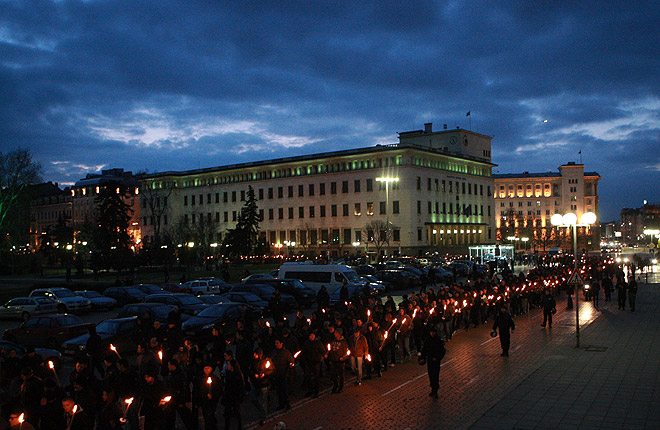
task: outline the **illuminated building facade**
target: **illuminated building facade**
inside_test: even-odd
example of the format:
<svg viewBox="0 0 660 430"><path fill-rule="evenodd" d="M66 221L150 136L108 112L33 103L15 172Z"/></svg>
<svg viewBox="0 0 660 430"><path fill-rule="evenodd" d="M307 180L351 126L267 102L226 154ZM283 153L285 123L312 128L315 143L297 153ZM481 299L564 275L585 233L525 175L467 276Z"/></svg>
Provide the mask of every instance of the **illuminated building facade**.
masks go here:
<svg viewBox="0 0 660 430"><path fill-rule="evenodd" d="M369 239L373 227L388 226L390 241L381 253L415 255L428 251L467 249L468 245L494 242L494 221L490 148L491 137L460 129L434 132L430 123L422 130L399 133L399 143L363 148L178 172L165 172L146 175L142 178L142 230L145 241L154 240L154 236L175 238L177 229L183 227L205 231L202 241L220 243L227 230L234 228L249 186L253 187L262 219L260 233L273 252L285 254L314 253L336 256L360 253L374 254L374 246Z"/></svg>
<svg viewBox="0 0 660 430"><path fill-rule="evenodd" d="M53 232L58 226L71 227L72 223L72 203L71 194L69 189L61 189L57 183L48 182L36 185L30 187L29 192L31 196L30 205L30 245L37 248L40 244L41 238Z"/></svg>
<svg viewBox="0 0 660 430"><path fill-rule="evenodd" d="M568 229L558 229L551 226L550 219L552 215L573 212L580 218L583 213L592 212L599 216L598 182L601 178L597 172L585 172L583 164L568 162L558 168L558 172L509 174L493 174L495 188L494 199L497 232L499 241L513 240L507 238L528 239L530 247L546 249L556 246L564 245ZM585 228L590 234L600 229L597 228ZM586 244L592 247L598 242Z"/></svg>

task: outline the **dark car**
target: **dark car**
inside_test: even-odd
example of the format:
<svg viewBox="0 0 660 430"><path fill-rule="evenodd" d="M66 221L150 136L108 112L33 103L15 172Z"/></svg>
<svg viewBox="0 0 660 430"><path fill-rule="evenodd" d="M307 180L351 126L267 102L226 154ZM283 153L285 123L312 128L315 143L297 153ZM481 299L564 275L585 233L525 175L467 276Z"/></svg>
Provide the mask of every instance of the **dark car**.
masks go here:
<svg viewBox="0 0 660 430"><path fill-rule="evenodd" d="M371 290L375 290L378 294L382 293L386 291L392 290L393 286L388 282L382 281L372 275L366 275L361 277L367 284Z"/></svg>
<svg viewBox="0 0 660 430"><path fill-rule="evenodd" d="M144 301L146 303L161 303L176 306L180 309L182 313L190 315L195 315L208 307L209 306L192 294L180 293L162 293L160 294L155 294L147 296Z"/></svg>
<svg viewBox="0 0 660 430"><path fill-rule="evenodd" d="M377 270L374 266L370 265L361 265L356 267L355 266L355 270L358 275L362 276L367 275L371 275L375 274Z"/></svg>
<svg viewBox="0 0 660 430"><path fill-rule="evenodd" d="M119 305L125 305L125 304L142 302L147 296L144 292L134 287L111 287L104 290L103 295L110 297L116 300Z"/></svg>
<svg viewBox="0 0 660 430"><path fill-rule="evenodd" d="M273 278L271 279L262 279L254 280L250 279L243 282L246 284L255 284L268 285L278 290L281 294L285 294L293 296L297 303L305 307L310 307L316 302L316 292L302 283L302 282L296 279L287 279Z"/></svg>
<svg viewBox="0 0 660 430"><path fill-rule="evenodd" d="M157 285L151 284L137 284L132 286L133 287L138 289L144 293L148 295L155 294L163 293L166 292L162 287Z"/></svg>
<svg viewBox="0 0 660 430"><path fill-rule="evenodd" d="M441 267L432 267L428 269L428 275L430 279L431 273L433 273L437 282L441 282L441 283L453 281L453 274Z"/></svg>
<svg viewBox="0 0 660 430"><path fill-rule="evenodd" d="M28 346L44 346L50 348L57 349L67 340L88 332L88 330L95 324L83 321L79 316L71 314L50 314L46 315L32 317L16 328L6 330L3 335L3 339L23 345Z"/></svg>
<svg viewBox="0 0 660 430"><path fill-rule="evenodd" d="M119 354L134 353L137 348L137 343L134 335L136 331L137 327L136 317L128 317L126 318L111 319L100 322L96 326L96 333L100 336L109 352L111 351L109 347L111 343ZM63 347L63 351L65 355L73 356L86 351L86 345L90 335L87 333L64 342Z"/></svg>
<svg viewBox="0 0 660 430"><path fill-rule="evenodd" d="M90 290L84 290L80 291L73 291L78 296L83 297L89 300L91 304L93 310L102 309L112 309L117 305L117 301L115 299L105 296L100 293L96 291Z"/></svg>
<svg viewBox="0 0 660 430"><path fill-rule="evenodd" d="M170 312L175 309L175 306L159 303L134 303L132 304L128 304L123 306L118 313L117 318L121 318L133 316L142 318L148 311L151 315L152 320L157 320L162 323L167 323L167 318ZM182 321L187 320L190 316L186 314L181 314Z"/></svg>
<svg viewBox="0 0 660 430"><path fill-rule="evenodd" d="M374 276L378 279L384 282L387 282L393 285L395 289L405 289L414 288L418 287L419 283L419 278L412 274L406 271L392 270L382 270L377 272Z"/></svg>
<svg viewBox="0 0 660 430"><path fill-rule="evenodd" d="M270 299L276 291L274 287L263 284L236 284L229 292L249 292L259 296L263 300L270 303ZM295 298L290 295L280 293L280 299L285 308L292 309L296 306Z"/></svg>
<svg viewBox="0 0 660 430"><path fill-rule="evenodd" d="M260 313L265 311L268 307L269 303L263 300L259 297L252 293L246 292L233 292L229 292L216 297L222 298L222 303L231 302L245 304L251 312L256 313Z"/></svg>
<svg viewBox="0 0 660 430"><path fill-rule="evenodd" d="M217 324L224 324L228 322L235 321L241 318L243 312L241 303L223 303L214 305L205 309L197 315L192 317L182 324L182 328L184 335L198 338L210 338L212 327Z"/></svg>

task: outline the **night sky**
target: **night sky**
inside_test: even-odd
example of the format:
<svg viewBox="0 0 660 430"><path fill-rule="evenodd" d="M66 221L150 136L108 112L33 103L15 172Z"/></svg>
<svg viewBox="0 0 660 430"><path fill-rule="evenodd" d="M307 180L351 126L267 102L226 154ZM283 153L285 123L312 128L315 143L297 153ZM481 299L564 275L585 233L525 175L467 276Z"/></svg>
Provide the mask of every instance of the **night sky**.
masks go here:
<svg viewBox="0 0 660 430"><path fill-rule="evenodd" d="M601 221L617 220L621 207L640 207L644 199L660 204L660 25L660 2L510 1L250 1L78 1L0 0L0 152L27 147L44 167L44 179L69 184L91 172L114 167L147 172L191 169L397 142L397 132L421 129L425 122L434 122L434 129L462 127L493 136L494 173L546 172L568 161L584 162L587 171L597 171L603 178L600 183Z"/></svg>

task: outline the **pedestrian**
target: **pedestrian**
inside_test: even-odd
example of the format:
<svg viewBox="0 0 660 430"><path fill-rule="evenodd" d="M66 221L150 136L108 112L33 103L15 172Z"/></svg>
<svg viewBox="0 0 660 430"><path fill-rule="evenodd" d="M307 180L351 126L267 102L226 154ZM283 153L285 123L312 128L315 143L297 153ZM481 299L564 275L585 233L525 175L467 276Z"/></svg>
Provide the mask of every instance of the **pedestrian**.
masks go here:
<svg viewBox="0 0 660 430"><path fill-rule="evenodd" d="M97 420L96 430L119 430L123 428L121 421L123 417L123 413L120 406L115 397L115 391L109 388L103 390L102 397L103 405Z"/></svg>
<svg viewBox="0 0 660 430"><path fill-rule="evenodd" d="M599 311L599 293L601 288L600 283L597 278L593 278L591 281L591 291L594 308Z"/></svg>
<svg viewBox="0 0 660 430"><path fill-rule="evenodd" d="M224 406L224 415L225 423L224 430L229 430L233 419L237 421L237 429L242 430L242 419L240 411L240 405L244 398L245 390L244 379L238 363L233 357L227 363L227 371L225 375L225 380L223 397L222 402Z"/></svg>
<svg viewBox="0 0 660 430"><path fill-rule="evenodd" d="M191 398L188 378L185 372L181 367L177 359L173 358L168 361L168 374L166 378L166 393L172 397L165 409L166 418L165 423L168 428L173 430L175 427L177 413L187 429L191 430L195 426L191 412Z"/></svg>
<svg viewBox="0 0 660 430"><path fill-rule="evenodd" d="M80 405L76 404L72 398L67 397L62 400L62 406L64 410L66 427L67 430L88 430L94 427L94 422L89 417L87 413Z"/></svg>
<svg viewBox="0 0 660 430"><path fill-rule="evenodd" d="M334 332L334 340L329 343L327 356L329 360L331 377L333 384L332 393L336 394L343 392L344 382L344 371L345 361L348 357L348 346L346 341L343 336L343 331L341 328L337 328Z"/></svg>
<svg viewBox="0 0 660 430"><path fill-rule="evenodd" d="M626 295L628 286L623 277L624 276L618 276L616 286L617 291L618 305L618 310L625 310L626 299Z"/></svg>
<svg viewBox="0 0 660 430"><path fill-rule="evenodd" d="M273 379L278 397L278 410L283 409L289 410L291 408L289 399L288 388L288 375L291 369L294 365L294 360L292 354L284 346L283 339L279 338L275 340L275 350L273 351L272 358L274 369Z"/></svg>
<svg viewBox="0 0 660 430"><path fill-rule="evenodd" d="M202 368L202 371L197 380L193 388L193 394L194 404L201 409L205 430L217 430L217 425L216 411L219 400L222 395L222 384L219 378L213 372L215 368L215 364L211 362L205 362ZM197 417L194 414L193 418Z"/></svg>
<svg viewBox="0 0 660 430"><path fill-rule="evenodd" d="M441 360L444 356L446 352L445 346L440 335L438 335L436 326L432 324L429 328L429 335L424 342L419 357L420 363L426 362L431 390L429 396L438 399L439 379L439 375L441 364Z"/></svg>
<svg viewBox="0 0 660 430"><path fill-rule="evenodd" d="M354 329L354 333L351 339L349 346L351 353L351 366L356 375L355 385L361 385L362 380L364 359L369 351L366 337L361 332L357 325Z"/></svg>
<svg viewBox="0 0 660 430"><path fill-rule="evenodd" d="M509 357L510 339L510 335L515 329L515 324L512 317L506 310L506 306L502 306L498 314L495 319L493 327L493 331L499 330L499 334L502 351L501 356L505 357Z"/></svg>
<svg viewBox="0 0 660 430"><path fill-rule="evenodd" d="M317 339L315 332L309 333L307 341L302 345L302 356L301 358L305 364L304 369L304 379L308 388L306 396L318 397L320 384L320 374L321 364L325 355L326 351L321 341Z"/></svg>
<svg viewBox="0 0 660 430"><path fill-rule="evenodd" d="M413 322L411 316L406 313L406 309L402 307L399 309L399 313L397 316L397 326L398 324L397 335L398 345L402 355L402 361L410 357L410 336L412 332L413 326Z"/></svg>
<svg viewBox="0 0 660 430"><path fill-rule="evenodd" d="M254 351L252 365L250 371L250 375L249 379L252 386L250 394L250 401L255 407L259 415L259 426L264 425L268 407L265 403L268 398L268 391L272 375L274 370L272 364L268 359L264 358L263 349L258 348Z"/></svg>
<svg viewBox="0 0 660 430"><path fill-rule="evenodd" d="M602 282L602 286L604 293L606 302L611 301L611 294L613 287L612 280L608 274L606 274L603 279Z"/></svg>
<svg viewBox="0 0 660 430"><path fill-rule="evenodd" d="M317 294L317 300L318 310L320 311L329 307L329 294L327 290L325 285L322 285L318 293Z"/></svg>
<svg viewBox="0 0 660 430"><path fill-rule="evenodd" d="M552 317L556 310L556 303L554 298L551 294L549 289L544 290L544 295L541 300L543 309L543 315L544 319L543 320L542 327L545 327L547 323L550 329L552 326Z"/></svg>
<svg viewBox="0 0 660 430"><path fill-rule="evenodd" d="M635 280L634 275L633 275L628 286L628 296L629 304L631 309L631 313L635 311L636 302L636 298L638 287L637 281Z"/></svg>

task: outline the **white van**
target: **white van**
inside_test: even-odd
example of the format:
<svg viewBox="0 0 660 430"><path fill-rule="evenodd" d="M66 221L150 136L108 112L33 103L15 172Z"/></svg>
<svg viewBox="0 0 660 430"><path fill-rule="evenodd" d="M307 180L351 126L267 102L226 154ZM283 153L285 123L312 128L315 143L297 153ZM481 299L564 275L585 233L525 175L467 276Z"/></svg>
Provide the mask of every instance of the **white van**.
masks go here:
<svg viewBox="0 0 660 430"><path fill-rule="evenodd" d="M360 284L364 282L354 270L350 267L345 265L333 264L317 265L310 262L289 262L281 265L277 276L282 279L297 279L303 282L307 286L318 292L323 284L330 293L343 285L345 279L350 284Z"/></svg>

